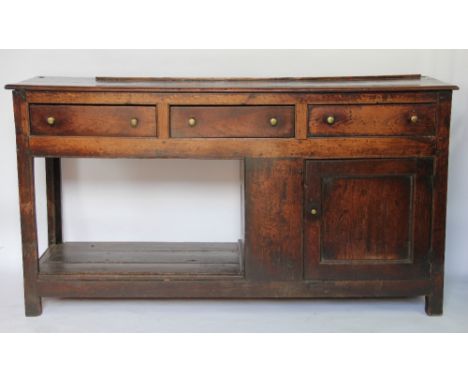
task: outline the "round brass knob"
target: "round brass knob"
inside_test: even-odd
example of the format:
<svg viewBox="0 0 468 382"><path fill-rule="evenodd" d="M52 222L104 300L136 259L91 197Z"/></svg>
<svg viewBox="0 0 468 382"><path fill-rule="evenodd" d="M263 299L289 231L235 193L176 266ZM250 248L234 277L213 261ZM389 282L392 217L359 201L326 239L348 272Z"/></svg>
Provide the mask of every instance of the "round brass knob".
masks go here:
<svg viewBox="0 0 468 382"><path fill-rule="evenodd" d="M315 215L313 216L317 215L318 211L316 210L318 209L312 208L310 212L311 212L311 215Z"/></svg>
<svg viewBox="0 0 468 382"><path fill-rule="evenodd" d="M270 125L274 127L278 125L278 119L273 117L274 118L270 118L269 123L270 121Z"/></svg>
<svg viewBox="0 0 468 382"><path fill-rule="evenodd" d="M418 121L418 117L417 115L413 115L410 117L410 121L413 123L416 123Z"/></svg>
<svg viewBox="0 0 468 382"><path fill-rule="evenodd" d="M333 116L328 116L326 120L327 124L331 125L335 123L335 117Z"/></svg>
<svg viewBox="0 0 468 382"><path fill-rule="evenodd" d="M55 118L51 116L47 118L47 121L48 125L52 126L53 125L55 124Z"/></svg>
<svg viewBox="0 0 468 382"><path fill-rule="evenodd" d="M132 118L131 117L130 122L131 127L136 128L138 126L138 122L139 122L137 118Z"/></svg>
<svg viewBox="0 0 468 382"><path fill-rule="evenodd" d="M188 119L188 124L190 127L194 127L195 126L197 122L195 118L192 117Z"/></svg>

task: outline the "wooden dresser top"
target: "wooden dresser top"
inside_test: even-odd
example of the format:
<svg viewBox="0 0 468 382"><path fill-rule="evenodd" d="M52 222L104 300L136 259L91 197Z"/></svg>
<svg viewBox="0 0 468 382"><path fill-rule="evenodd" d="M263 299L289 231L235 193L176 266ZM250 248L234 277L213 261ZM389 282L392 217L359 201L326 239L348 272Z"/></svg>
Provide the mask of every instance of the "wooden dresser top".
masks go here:
<svg viewBox="0 0 468 382"><path fill-rule="evenodd" d="M451 85L429 77L418 75L361 76L357 77L294 77L272 78L174 78L162 77L158 78L140 77L90 77L86 78L72 77L37 77L18 83L6 85L5 89L18 89L42 91L57 90L88 91L128 91L151 92L329 92L386 91L457 90L457 86Z"/></svg>

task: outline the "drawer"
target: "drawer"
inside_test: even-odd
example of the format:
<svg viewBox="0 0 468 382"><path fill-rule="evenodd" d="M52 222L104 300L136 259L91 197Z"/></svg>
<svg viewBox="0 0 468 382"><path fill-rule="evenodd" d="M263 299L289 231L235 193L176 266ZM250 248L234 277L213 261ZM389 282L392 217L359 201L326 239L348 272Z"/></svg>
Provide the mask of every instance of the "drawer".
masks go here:
<svg viewBox="0 0 468 382"><path fill-rule="evenodd" d="M153 137L157 136L156 117L157 114L155 106L86 105L43 105L34 104L30 106L30 123L31 134L40 135L90 136Z"/></svg>
<svg viewBox="0 0 468 382"><path fill-rule="evenodd" d="M433 135L435 131L436 107L434 104L388 104L384 105L309 105L308 132L308 136L345 136L349 135L360 136L413 135Z"/></svg>
<svg viewBox="0 0 468 382"><path fill-rule="evenodd" d="M222 137L278 137L294 137L294 106L172 106L170 114L171 121L170 123L171 137L180 138L205 137L211 138Z"/></svg>

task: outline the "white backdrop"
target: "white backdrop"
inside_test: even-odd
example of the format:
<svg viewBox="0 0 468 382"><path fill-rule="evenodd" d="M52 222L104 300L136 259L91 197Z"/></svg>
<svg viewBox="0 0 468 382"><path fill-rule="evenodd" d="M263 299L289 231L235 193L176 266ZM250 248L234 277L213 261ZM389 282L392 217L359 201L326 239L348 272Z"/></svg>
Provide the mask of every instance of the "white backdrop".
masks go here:
<svg viewBox="0 0 468 382"><path fill-rule="evenodd" d="M243 50L100 51L67 51L63 50L13 51L2 50L0 54L0 86L38 75L89 76L314 76L422 73L458 85L462 90L454 92L449 177L446 265L447 277L468 275L468 155L468 139L466 125L468 118L468 51L441 50L437 51L419 50ZM241 235L239 161L141 160L119 160L67 159L63 161L64 201L64 235L66 240L215 241L236 241ZM1 90L0 95L0 271L19 271L21 266L20 239L15 143L11 91ZM40 243L43 250L46 238L44 161L37 158L36 163Z"/></svg>

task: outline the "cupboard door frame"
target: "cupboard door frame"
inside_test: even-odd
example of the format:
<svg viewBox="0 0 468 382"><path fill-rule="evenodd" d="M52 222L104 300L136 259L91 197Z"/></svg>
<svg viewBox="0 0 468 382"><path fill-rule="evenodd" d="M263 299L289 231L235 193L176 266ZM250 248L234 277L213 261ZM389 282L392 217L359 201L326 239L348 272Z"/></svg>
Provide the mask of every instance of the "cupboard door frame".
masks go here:
<svg viewBox="0 0 468 382"><path fill-rule="evenodd" d="M388 158L382 159L306 160L304 204L304 279L354 280L427 278L429 274L429 263L431 247L431 226L433 187L433 158L419 158L399 159ZM324 246L323 241L326 234L324 227L325 215L328 211L322 211L326 188L329 183L337 179L385 178L386 177L408 179L410 187L409 223L409 252L407 258L397 259L342 259L338 261L332 261L324 259ZM372 194L368 197L380 197ZM310 213L314 209L315 215Z"/></svg>

